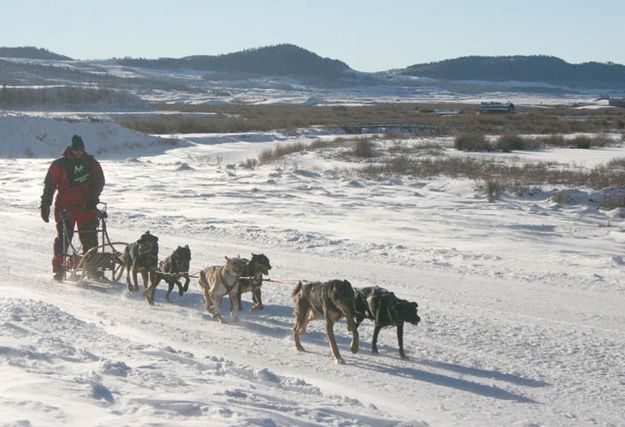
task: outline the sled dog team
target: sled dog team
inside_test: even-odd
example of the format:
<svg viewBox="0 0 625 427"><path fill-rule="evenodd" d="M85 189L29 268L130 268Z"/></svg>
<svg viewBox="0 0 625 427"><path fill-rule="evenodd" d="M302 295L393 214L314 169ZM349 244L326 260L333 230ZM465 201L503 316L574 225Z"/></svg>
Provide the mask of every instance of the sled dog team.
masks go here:
<svg viewBox="0 0 625 427"><path fill-rule="evenodd" d="M378 354L377 341L380 330L385 327L396 326L400 358L406 358L403 346L403 327L405 322L417 325L420 321L417 311L417 303L400 299L392 292L380 287L353 288L348 280L333 280L326 282L298 283L292 294L295 311L295 325L293 329L293 337L297 351L304 351L299 337L304 334L308 323L318 317L325 319L327 340L336 363L344 363L337 346L334 331L334 323L342 318L346 319L348 331L352 333L351 352L357 353L359 345L358 327L365 318L374 321L374 330L372 342L372 353ZM253 254L251 259L236 257L230 258L226 256L224 265L206 267L200 271L198 280L207 311L220 322L224 322L220 310L222 299L226 295L230 298L231 312L230 319L236 322L241 301L241 293L252 292L253 298L252 312L263 308L261 290L263 274L267 275L271 267L269 260L264 254ZM132 293L138 291L137 274L141 273L144 286L144 296L149 304L154 304L155 289L163 279L168 285L166 300L176 285L180 296L187 292L190 279L189 270L191 252L188 246L177 247L172 254L158 263L158 238L147 231L138 240L128 245L124 252L123 260L128 288Z"/></svg>

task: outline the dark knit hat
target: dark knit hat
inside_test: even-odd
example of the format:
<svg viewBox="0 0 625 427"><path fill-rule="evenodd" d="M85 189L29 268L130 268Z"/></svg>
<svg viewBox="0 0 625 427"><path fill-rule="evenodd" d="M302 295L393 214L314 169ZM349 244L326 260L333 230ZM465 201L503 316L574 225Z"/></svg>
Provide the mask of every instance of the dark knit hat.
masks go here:
<svg viewBox="0 0 625 427"><path fill-rule="evenodd" d="M78 135L73 135L72 140L70 147L71 150L84 150L85 146L82 138Z"/></svg>

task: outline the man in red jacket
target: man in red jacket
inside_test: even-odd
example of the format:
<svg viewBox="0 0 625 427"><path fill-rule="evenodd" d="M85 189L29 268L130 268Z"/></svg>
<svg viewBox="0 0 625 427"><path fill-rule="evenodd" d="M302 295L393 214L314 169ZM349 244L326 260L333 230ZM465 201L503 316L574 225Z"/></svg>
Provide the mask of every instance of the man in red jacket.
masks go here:
<svg viewBox="0 0 625 427"><path fill-rule="evenodd" d="M63 266L64 249L68 246L71 241L75 226L77 225L83 253L98 245L96 232L98 220L96 206L105 183L103 172L99 163L90 155L85 152L84 142L79 135L73 135L71 145L65 149L63 156L53 161L48 170L44 183L44 189L41 199L41 216L44 222L48 223L54 191L57 191L55 202L54 218L56 223L57 235L54 241L54 255L52 261L54 279L58 281L62 280L64 275ZM63 223L65 223L66 235L66 241L63 235Z"/></svg>

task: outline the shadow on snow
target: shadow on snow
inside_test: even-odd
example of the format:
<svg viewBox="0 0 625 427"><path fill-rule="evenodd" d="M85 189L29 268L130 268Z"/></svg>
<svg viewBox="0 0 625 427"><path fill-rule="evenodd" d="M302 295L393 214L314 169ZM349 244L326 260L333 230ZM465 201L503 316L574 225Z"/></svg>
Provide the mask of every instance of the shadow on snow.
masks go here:
<svg viewBox="0 0 625 427"><path fill-rule="evenodd" d="M349 353L351 338L344 321L339 321L335 327L337 344L342 352L347 352L351 358L355 357L360 367L392 376L412 379L498 399L516 401L522 403L539 403L529 398L510 392L496 386L482 384L472 381L426 371L409 366L384 363L391 356L373 355L361 356L367 353L363 348L370 348L371 342L360 341L360 356ZM240 312L241 319L238 324L250 332L265 336L269 336L281 339L292 334L293 320L293 307L281 305L264 304L264 310L252 314L248 312L251 303L243 301L243 308ZM541 381L529 379L516 375L453 364L423 359L405 362L398 359L394 363L416 364L482 378L488 378L527 387L543 387L551 385ZM200 294L187 294L181 299L175 290L170 296L172 304L203 312L205 319L211 319L205 311L203 299ZM308 343L323 347L328 347L325 331L308 330L302 344ZM103 286L83 283L82 287L104 293L117 293L124 289L121 284ZM166 305L165 295L166 289L156 289L155 299ZM222 314L227 315L230 310L229 298L224 298L222 305ZM378 345L381 352L397 352L396 348L383 345ZM143 298L142 291L133 294L138 300ZM248 320L248 316L270 325ZM316 321L323 325L323 320L319 319ZM315 352L307 351L306 353L315 354ZM327 356L324 351L323 358Z"/></svg>

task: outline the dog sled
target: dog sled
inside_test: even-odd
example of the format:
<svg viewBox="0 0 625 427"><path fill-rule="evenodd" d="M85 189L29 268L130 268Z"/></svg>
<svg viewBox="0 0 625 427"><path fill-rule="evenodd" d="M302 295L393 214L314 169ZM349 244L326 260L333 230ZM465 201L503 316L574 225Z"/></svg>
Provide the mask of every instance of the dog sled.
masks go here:
<svg viewBox="0 0 625 427"><path fill-rule="evenodd" d="M66 227L65 217L62 222L63 226L63 280L80 283L86 279L100 283L108 284L117 283L120 279L124 270L123 251L128 244L124 242L112 242L108 233L106 221L108 217L106 203L99 203L97 211L97 226L95 231L98 241L97 246L93 247L83 254L80 247L76 247L70 238L70 234ZM71 236L78 233L77 229L72 231ZM66 215L65 211L62 215Z"/></svg>

